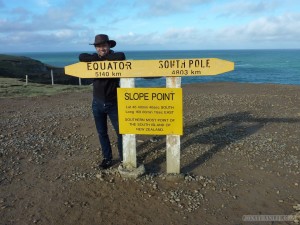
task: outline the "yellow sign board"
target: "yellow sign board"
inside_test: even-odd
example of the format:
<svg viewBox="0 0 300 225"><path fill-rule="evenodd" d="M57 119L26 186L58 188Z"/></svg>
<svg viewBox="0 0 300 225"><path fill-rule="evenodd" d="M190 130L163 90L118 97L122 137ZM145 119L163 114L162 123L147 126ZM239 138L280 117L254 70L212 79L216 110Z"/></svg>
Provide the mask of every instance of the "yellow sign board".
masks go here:
<svg viewBox="0 0 300 225"><path fill-rule="evenodd" d="M170 77L189 76L197 76L216 75L234 70L234 63L229 61L215 58L195 58L193 59L175 59L153 60L136 60L114 61L105 61L83 62L76 63L65 67L65 74L82 78L109 78L142 77L157 77L166 76Z"/></svg>
<svg viewBox="0 0 300 225"><path fill-rule="evenodd" d="M183 133L182 95L182 88L118 88L117 92L118 96L119 127L121 134L140 134L163 135L182 135Z"/></svg>

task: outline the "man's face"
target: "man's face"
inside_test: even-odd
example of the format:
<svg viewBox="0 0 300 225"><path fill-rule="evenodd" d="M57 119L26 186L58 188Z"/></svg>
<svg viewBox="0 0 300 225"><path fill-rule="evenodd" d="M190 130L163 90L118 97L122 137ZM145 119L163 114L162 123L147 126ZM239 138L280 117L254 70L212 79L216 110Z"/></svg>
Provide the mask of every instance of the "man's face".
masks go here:
<svg viewBox="0 0 300 225"><path fill-rule="evenodd" d="M96 50L98 54L98 55L102 57L107 55L108 54L110 49L110 45L108 43L104 43L104 44L95 45Z"/></svg>

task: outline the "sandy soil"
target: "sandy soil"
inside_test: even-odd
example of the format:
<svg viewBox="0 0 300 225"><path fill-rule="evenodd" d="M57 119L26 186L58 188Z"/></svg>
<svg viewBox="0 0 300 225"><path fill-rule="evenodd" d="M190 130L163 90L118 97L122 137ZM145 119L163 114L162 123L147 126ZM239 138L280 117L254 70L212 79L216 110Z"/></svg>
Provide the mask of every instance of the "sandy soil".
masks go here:
<svg viewBox="0 0 300 225"><path fill-rule="evenodd" d="M108 171L100 171L96 166L101 160L98 140L91 112L91 93L71 93L29 98L0 98L0 106L0 191L0 225L15 224L19 225L36 224L74 225L113 224L166 224L293 224L298 221L264 222L243 222L243 215L295 215L299 210L300 196L299 192L300 128L300 86L218 83L188 85L184 87L184 134L181 138L181 169L184 179L170 180L166 177L165 136L160 136L159 142L150 142L151 136L137 136L137 159L139 164L144 164L147 174L135 180L122 179L118 173L117 163ZM116 138L112 132L114 157L117 157Z"/></svg>

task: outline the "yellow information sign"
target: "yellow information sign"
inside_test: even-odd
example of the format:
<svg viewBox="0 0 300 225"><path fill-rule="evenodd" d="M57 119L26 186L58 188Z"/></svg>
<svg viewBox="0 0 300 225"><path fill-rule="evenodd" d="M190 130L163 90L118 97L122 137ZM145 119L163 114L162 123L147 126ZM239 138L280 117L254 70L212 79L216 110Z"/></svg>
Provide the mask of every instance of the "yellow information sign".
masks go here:
<svg viewBox="0 0 300 225"><path fill-rule="evenodd" d="M118 88L117 92L118 96L119 125L121 134L140 134L163 135L182 135L183 133L182 95L182 88Z"/></svg>
<svg viewBox="0 0 300 225"><path fill-rule="evenodd" d="M82 78L114 78L137 77L152 77L171 76L175 77L184 76L197 76L216 75L234 70L234 63L229 61L215 58L195 58L193 59L175 59L153 60L136 60L114 61L105 61L83 62L76 63L65 67L65 74Z"/></svg>

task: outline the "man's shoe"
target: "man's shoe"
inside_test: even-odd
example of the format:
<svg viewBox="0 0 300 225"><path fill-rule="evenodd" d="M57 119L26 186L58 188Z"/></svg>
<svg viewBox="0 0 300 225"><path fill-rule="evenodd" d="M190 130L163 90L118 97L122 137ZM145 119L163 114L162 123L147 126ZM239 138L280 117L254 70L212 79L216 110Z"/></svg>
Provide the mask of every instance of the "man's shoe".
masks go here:
<svg viewBox="0 0 300 225"><path fill-rule="evenodd" d="M112 166L112 161L111 160L103 159L102 163L99 165L99 168L102 169L107 169Z"/></svg>

